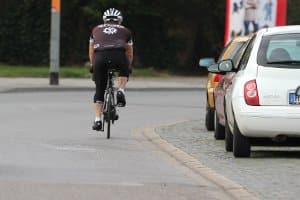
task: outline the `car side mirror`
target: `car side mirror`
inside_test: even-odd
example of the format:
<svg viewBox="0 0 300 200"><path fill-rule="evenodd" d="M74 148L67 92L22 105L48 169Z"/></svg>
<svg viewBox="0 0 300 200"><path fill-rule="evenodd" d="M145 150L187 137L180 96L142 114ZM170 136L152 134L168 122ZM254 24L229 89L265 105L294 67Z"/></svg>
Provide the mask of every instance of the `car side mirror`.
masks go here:
<svg viewBox="0 0 300 200"><path fill-rule="evenodd" d="M202 67L208 68L210 65L215 64L215 62L214 58L203 58L199 60L199 66Z"/></svg>
<svg viewBox="0 0 300 200"><path fill-rule="evenodd" d="M300 86L296 89L295 94L298 96L300 96Z"/></svg>
<svg viewBox="0 0 300 200"><path fill-rule="evenodd" d="M232 60L228 59L230 60L225 60L220 62L218 66L218 70L221 72L231 72L233 69L233 64Z"/></svg>
<svg viewBox="0 0 300 200"><path fill-rule="evenodd" d="M208 71L212 73L218 73L219 71L218 67L219 69L219 64L213 64L208 67Z"/></svg>

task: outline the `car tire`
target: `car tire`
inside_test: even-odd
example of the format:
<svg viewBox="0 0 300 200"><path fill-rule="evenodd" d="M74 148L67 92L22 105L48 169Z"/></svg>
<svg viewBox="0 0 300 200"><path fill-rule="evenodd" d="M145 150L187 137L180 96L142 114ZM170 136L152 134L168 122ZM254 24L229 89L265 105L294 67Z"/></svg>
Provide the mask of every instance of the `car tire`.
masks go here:
<svg viewBox="0 0 300 200"><path fill-rule="evenodd" d="M221 140L225 139L225 127L219 123L219 119L217 115L217 113L215 110L214 115L215 128L214 135L216 140Z"/></svg>
<svg viewBox="0 0 300 200"><path fill-rule="evenodd" d="M233 155L236 157L249 157L251 152L251 147L250 142L248 138L242 135L235 120L234 121L233 138Z"/></svg>
<svg viewBox="0 0 300 200"><path fill-rule="evenodd" d="M225 150L228 152L232 152L233 150L233 137L232 132L231 132L226 118L225 120Z"/></svg>
<svg viewBox="0 0 300 200"><path fill-rule="evenodd" d="M211 108L210 107L207 101L206 110L205 125L207 130L209 131L213 131L214 129L214 114L215 110Z"/></svg>

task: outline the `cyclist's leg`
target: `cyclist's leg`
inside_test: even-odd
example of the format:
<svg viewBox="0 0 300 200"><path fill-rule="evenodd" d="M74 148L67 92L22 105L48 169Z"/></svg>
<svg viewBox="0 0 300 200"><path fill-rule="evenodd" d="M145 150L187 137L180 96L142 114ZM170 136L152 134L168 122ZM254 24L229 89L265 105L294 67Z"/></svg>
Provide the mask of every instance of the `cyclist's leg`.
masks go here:
<svg viewBox="0 0 300 200"><path fill-rule="evenodd" d="M101 130L102 126L101 120L101 116L103 105L103 98L99 98L101 97L101 90L99 86L97 86L99 84L96 84L96 90L94 97L94 102L95 114L95 118L93 126L94 131L95 130Z"/></svg>
<svg viewBox="0 0 300 200"><path fill-rule="evenodd" d="M95 121L100 120L102 112L102 108L104 100L105 83L97 82L95 82L96 87L96 91L94 97L95 113L96 118Z"/></svg>
<svg viewBox="0 0 300 200"><path fill-rule="evenodd" d="M114 49L116 50L112 50L108 51L107 57L109 57L112 63L110 64L114 67L117 67L117 69L119 72L119 76L118 80L119 84L119 88L124 89L126 88L127 80L128 82L129 72L129 62L124 49Z"/></svg>
<svg viewBox="0 0 300 200"><path fill-rule="evenodd" d="M125 95L125 91L126 85L128 81L129 75L129 63L126 57L127 56L123 57L123 61L119 64L120 68L118 80L119 88L117 94L117 104L122 107L126 105Z"/></svg>
<svg viewBox="0 0 300 200"><path fill-rule="evenodd" d="M130 76L119 75L118 80L118 84L119 88L125 90L127 82L128 82L128 77Z"/></svg>
<svg viewBox="0 0 300 200"><path fill-rule="evenodd" d="M124 107L126 103L125 98L125 90L129 75L129 62L124 49L114 49L116 50L111 50L107 53L110 54L106 56L112 61L111 66L116 67L118 68L119 72L118 83L119 89L117 93L117 102L118 106L123 107Z"/></svg>
<svg viewBox="0 0 300 200"><path fill-rule="evenodd" d="M96 130L101 129L102 124L98 122L102 121L101 120L102 110L104 99L104 94L106 86L107 75L107 71L105 61L104 59L105 57L102 52L96 52L95 55L94 66L93 79L95 83L96 89L94 97L95 118L94 127L92 128Z"/></svg>

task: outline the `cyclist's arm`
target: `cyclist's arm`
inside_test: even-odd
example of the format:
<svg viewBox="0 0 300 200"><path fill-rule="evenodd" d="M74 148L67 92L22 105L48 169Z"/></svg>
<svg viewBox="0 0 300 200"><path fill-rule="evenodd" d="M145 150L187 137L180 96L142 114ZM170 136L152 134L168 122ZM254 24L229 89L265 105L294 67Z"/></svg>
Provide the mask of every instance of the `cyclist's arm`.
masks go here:
<svg viewBox="0 0 300 200"><path fill-rule="evenodd" d="M126 54L127 55L129 62L129 68L133 67L130 65L132 65L133 57L133 45L129 44L127 45Z"/></svg>
<svg viewBox="0 0 300 200"><path fill-rule="evenodd" d="M89 57L90 63L92 66L94 59L94 42L92 41L90 41L89 48Z"/></svg>

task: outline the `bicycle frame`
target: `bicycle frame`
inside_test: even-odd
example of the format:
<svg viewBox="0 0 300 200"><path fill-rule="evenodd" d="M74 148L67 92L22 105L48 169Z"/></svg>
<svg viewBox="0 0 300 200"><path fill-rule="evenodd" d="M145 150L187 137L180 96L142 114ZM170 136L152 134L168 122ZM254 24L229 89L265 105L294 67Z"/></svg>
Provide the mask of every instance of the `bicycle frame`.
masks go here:
<svg viewBox="0 0 300 200"><path fill-rule="evenodd" d="M103 115L102 124L103 124L101 132L102 131L104 131L104 124L107 123L107 139L111 138L110 137L110 129L111 123L113 124L115 119L116 113L116 111L115 92L113 79L114 75L114 70L110 69L108 71L107 84L104 97L103 111Z"/></svg>

